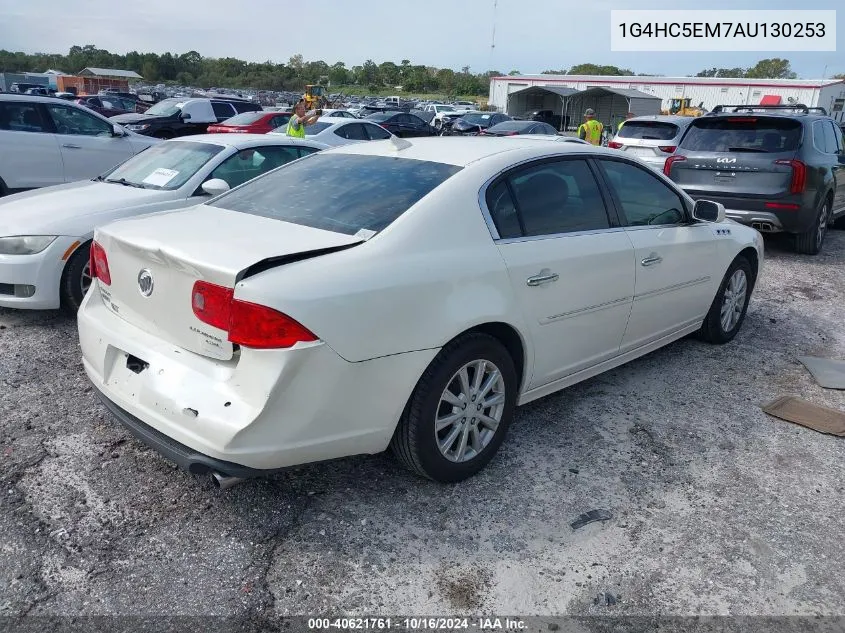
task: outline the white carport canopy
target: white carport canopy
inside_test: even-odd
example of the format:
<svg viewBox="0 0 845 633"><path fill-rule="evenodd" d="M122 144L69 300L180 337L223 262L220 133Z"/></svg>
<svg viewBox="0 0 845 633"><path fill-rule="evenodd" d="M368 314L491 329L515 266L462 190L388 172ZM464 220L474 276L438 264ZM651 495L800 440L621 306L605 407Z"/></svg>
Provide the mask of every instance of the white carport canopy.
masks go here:
<svg viewBox="0 0 845 633"><path fill-rule="evenodd" d="M660 115L662 98L631 89L621 89L602 87L593 87L577 93L568 97L566 101L566 113L570 118L569 123L570 129L576 129L583 120L584 111L589 108L595 110L595 118L603 124L614 129L626 116L627 112L632 112L635 116L654 115Z"/></svg>
<svg viewBox="0 0 845 633"><path fill-rule="evenodd" d="M566 108L566 101L571 95L578 94L577 90L565 87L543 86L533 86L508 94L506 113L512 116L523 116L528 113L541 110L551 110L556 117L562 117Z"/></svg>

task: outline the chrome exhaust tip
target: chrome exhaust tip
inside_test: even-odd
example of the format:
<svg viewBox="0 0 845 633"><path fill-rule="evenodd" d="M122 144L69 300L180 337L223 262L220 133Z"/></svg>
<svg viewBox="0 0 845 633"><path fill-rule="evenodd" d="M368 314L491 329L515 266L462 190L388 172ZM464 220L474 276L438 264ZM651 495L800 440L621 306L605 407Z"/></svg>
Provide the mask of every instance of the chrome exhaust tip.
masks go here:
<svg viewBox="0 0 845 633"><path fill-rule="evenodd" d="M245 479L237 477L233 477L227 476L218 472L214 472L211 477L214 485L221 490L226 490L243 482Z"/></svg>

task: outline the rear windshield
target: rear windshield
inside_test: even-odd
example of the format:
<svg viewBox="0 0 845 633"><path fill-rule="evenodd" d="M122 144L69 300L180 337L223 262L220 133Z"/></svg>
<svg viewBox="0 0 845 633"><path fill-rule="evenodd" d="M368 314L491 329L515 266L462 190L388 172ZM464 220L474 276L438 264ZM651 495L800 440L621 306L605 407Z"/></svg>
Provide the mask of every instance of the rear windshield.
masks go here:
<svg viewBox="0 0 845 633"><path fill-rule="evenodd" d="M377 232L382 230L423 197L461 169L453 165L393 157L332 154L315 154L276 170L214 200L210 205L231 210L350 235L363 230Z"/></svg>
<svg viewBox="0 0 845 633"><path fill-rule="evenodd" d="M391 118L396 114L393 113L375 113L366 117L366 119L371 121L378 122L384 121Z"/></svg>
<svg viewBox="0 0 845 633"><path fill-rule="evenodd" d="M324 122L318 121L306 126L305 129L306 135L312 136L318 134L336 123L330 122Z"/></svg>
<svg viewBox="0 0 845 633"><path fill-rule="evenodd" d="M679 128L677 125L668 122L648 121L627 121L618 132L618 136L622 138L626 138L646 140L671 140L678 134Z"/></svg>
<svg viewBox="0 0 845 633"><path fill-rule="evenodd" d="M265 112L257 111L259 112L247 112L239 114L224 121L223 124L229 126L242 126L249 125L259 120L265 116Z"/></svg>
<svg viewBox="0 0 845 633"><path fill-rule="evenodd" d="M699 118L691 124L680 146L681 148L694 151L719 152L749 152L772 153L791 152L798 148L801 137L801 123L793 119L755 116L717 117L715 118Z"/></svg>
<svg viewBox="0 0 845 633"><path fill-rule="evenodd" d="M493 126L489 130L490 132L507 131L518 131L526 129L537 124L535 121L506 121Z"/></svg>

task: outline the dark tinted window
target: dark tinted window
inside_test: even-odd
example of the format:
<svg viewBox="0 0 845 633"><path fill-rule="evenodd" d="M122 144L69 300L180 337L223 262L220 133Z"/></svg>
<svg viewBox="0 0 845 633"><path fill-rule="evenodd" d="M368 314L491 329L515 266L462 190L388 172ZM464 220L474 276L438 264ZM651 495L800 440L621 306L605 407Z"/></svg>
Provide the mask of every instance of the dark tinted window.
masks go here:
<svg viewBox="0 0 845 633"><path fill-rule="evenodd" d="M58 105L48 104L46 107L55 124L57 133L68 135L101 136L111 136L113 128L111 124L81 109Z"/></svg>
<svg viewBox="0 0 845 633"><path fill-rule="evenodd" d="M842 128L832 121L828 122L832 129L832 133L837 143L837 147L839 152L845 152L845 138L843 138L843 128Z"/></svg>
<svg viewBox="0 0 845 633"><path fill-rule="evenodd" d="M432 162L389 157L318 153L307 160L296 162L252 182L240 189L216 199L212 204L223 208L351 235L361 230L381 231L420 199L460 170L460 167Z"/></svg>
<svg viewBox="0 0 845 633"><path fill-rule="evenodd" d="M813 123L813 130L814 144L819 151L829 154L837 154L840 150L834 127L831 122L819 120Z"/></svg>
<svg viewBox="0 0 845 633"><path fill-rule="evenodd" d="M576 159L546 162L520 170L507 177L515 199L518 220L512 203L501 186L494 187L488 197L488 207L502 237L555 235L561 233L609 228L609 219L596 181L585 160Z"/></svg>
<svg viewBox="0 0 845 633"><path fill-rule="evenodd" d="M621 161L601 160L602 164L619 201L629 226L679 224L685 220L684 207L680 196L647 170Z"/></svg>
<svg viewBox="0 0 845 633"><path fill-rule="evenodd" d="M359 123L352 123L340 127L335 133L343 138L351 140L369 140L369 137L364 129L363 125Z"/></svg>
<svg viewBox="0 0 845 633"><path fill-rule="evenodd" d="M651 140L671 140L679 133L679 127L673 123L654 121L636 121L630 120L625 122L621 129L618 132L618 137L625 138Z"/></svg>
<svg viewBox="0 0 845 633"><path fill-rule="evenodd" d="M777 153L797 150L801 136L801 122L792 119L760 116L726 116L728 117L699 118L692 123L681 143L681 148L693 151L720 152L766 152Z"/></svg>
<svg viewBox="0 0 845 633"><path fill-rule="evenodd" d="M261 108L256 104L245 102L232 102L232 106L234 107L236 111L240 113L261 111Z"/></svg>
<svg viewBox="0 0 845 633"><path fill-rule="evenodd" d="M504 239L522 237L522 228L519 219L506 179L502 179L487 191L487 205L500 237Z"/></svg>
<svg viewBox="0 0 845 633"><path fill-rule="evenodd" d="M297 147L300 157L306 156L319 151L319 150L315 148L305 147Z"/></svg>
<svg viewBox="0 0 845 633"><path fill-rule="evenodd" d="M492 126L489 129L490 132L523 132L528 129L539 125L532 121L505 121Z"/></svg>
<svg viewBox="0 0 845 633"><path fill-rule="evenodd" d="M43 132L45 131L40 112L35 104L16 102L0 102L0 130L31 132Z"/></svg>
<svg viewBox="0 0 845 633"><path fill-rule="evenodd" d="M383 113L375 113L367 116L366 119L372 121L379 122L383 122L393 118L395 115Z"/></svg>
<svg viewBox="0 0 845 633"><path fill-rule="evenodd" d="M277 128L287 124L292 115L287 114L282 115L276 115L270 119L269 123L272 128Z"/></svg>
<svg viewBox="0 0 845 633"><path fill-rule="evenodd" d="M227 119L234 116L235 112L231 104L222 102L212 101L211 103L213 111L215 115L218 119Z"/></svg>
<svg viewBox="0 0 845 633"><path fill-rule="evenodd" d="M461 117L462 120L472 125L483 125L494 124L497 122L499 122L498 119L494 119L494 115L488 114L469 114Z"/></svg>
<svg viewBox="0 0 845 633"><path fill-rule="evenodd" d="M305 129L306 135L314 135L318 134L323 131L332 126L334 123L327 121L318 121L306 126Z"/></svg>
<svg viewBox="0 0 845 633"><path fill-rule="evenodd" d="M382 140L390 138L391 134L379 126L372 124L364 124L363 126L365 130L368 134L370 140Z"/></svg>

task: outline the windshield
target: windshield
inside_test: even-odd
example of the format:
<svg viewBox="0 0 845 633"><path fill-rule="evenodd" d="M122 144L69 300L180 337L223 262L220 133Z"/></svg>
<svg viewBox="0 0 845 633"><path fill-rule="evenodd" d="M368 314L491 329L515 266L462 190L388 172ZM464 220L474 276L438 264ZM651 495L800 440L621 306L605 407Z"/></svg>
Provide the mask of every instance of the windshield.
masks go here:
<svg viewBox="0 0 845 633"><path fill-rule="evenodd" d="M423 197L462 168L440 163L394 157L338 154L315 154L274 171L214 200L212 206L350 235L360 231L377 232L385 228Z"/></svg>
<svg viewBox="0 0 845 633"><path fill-rule="evenodd" d="M519 131L527 129L538 123L531 121L508 121L500 123L489 128L489 132L510 131ZM463 120L467 120L465 116Z"/></svg>
<svg viewBox="0 0 845 633"><path fill-rule="evenodd" d="M183 141L170 141L154 145L123 163L106 175L105 182L118 183L144 188L160 190L173 190L179 188L214 156L224 149L221 145Z"/></svg>
<svg viewBox="0 0 845 633"><path fill-rule="evenodd" d="M452 106L435 106L435 109L439 112L451 112L455 110Z"/></svg>
<svg viewBox="0 0 845 633"><path fill-rule="evenodd" d="M681 144L682 148L695 151L718 152L751 152L774 153L795 151L800 143L801 133L801 123L793 119L776 117L744 116L730 116L706 119L698 119L692 123Z"/></svg>
<svg viewBox="0 0 845 633"><path fill-rule="evenodd" d="M170 116L180 111L181 107L184 103L184 100L174 99L166 99L152 106L152 107L145 111L145 114L156 116Z"/></svg>
<svg viewBox="0 0 845 633"><path fill-rule="evenodd" d="M305 128L306 135L312 136L318 134L336 123L318 121L310 125L307 125Z"/></svg>
<svg viewBox="0 0 845 633"><path fill-rule="evenodd" d="M488 114L469 114L460 118L465 122L474 125L478 125L486 123L489 121L492 115Z"/></svg>
<svg viewBox="0 0 845 633"><path fill-rule="evenodd" d="M232 126L245 126L254 123L264 117L266 113L259 111L257 112L246 112L227 119L223 123L223 125Z"/></svg>
<svg viewBox="0 0 845 633"><path fill-rule="evenodd" d="M679 129L677 125L668 122L650 121L626 121L618 132L618 136L622 138L626 138L648 140L672 140L678 133Z"/></svg>

